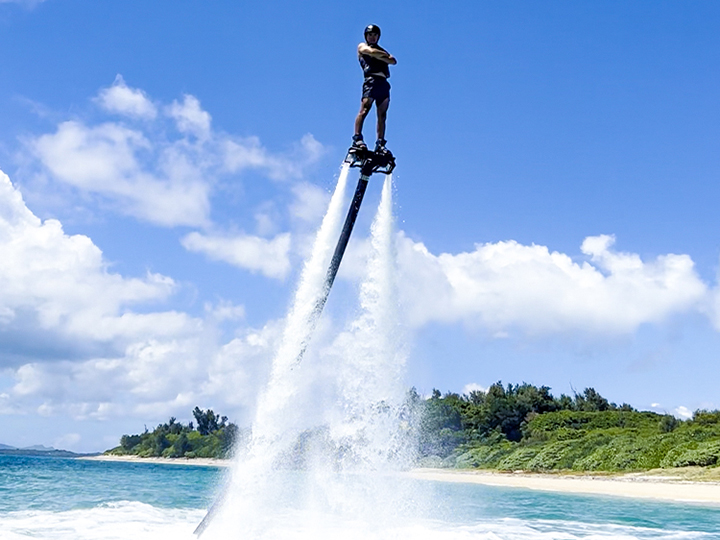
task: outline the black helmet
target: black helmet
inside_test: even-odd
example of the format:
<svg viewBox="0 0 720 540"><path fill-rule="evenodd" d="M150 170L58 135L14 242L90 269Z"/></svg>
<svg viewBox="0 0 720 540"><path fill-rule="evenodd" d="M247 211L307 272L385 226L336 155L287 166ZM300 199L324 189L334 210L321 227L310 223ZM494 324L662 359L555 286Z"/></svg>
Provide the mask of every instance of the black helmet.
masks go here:
<svg viewBox="0 0 720 540"><path fill-rule="evenodd" d="M365 36L370 33L377 33L379 37L381 33L381 32L380 28L376 25L371 24L366 27L364 33Z"/></svg>

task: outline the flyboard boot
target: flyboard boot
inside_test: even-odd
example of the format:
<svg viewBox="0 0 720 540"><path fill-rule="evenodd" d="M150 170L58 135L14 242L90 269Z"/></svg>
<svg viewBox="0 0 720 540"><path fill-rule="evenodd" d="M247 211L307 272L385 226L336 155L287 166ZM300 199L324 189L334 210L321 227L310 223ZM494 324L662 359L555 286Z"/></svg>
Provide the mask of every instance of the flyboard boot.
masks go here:
<svg viewBox="0 0 720 540"><path fill-rule="evenodd" d="M375 154L385 154L389 153L389 152L385 146L385 145L387 141L384 139L378 139L376 142L375 151L374 149Z"/></svg>
<svg viewBox="0 0 720 540"><path fill-rule="evenodd" d="M351 147L351 149L367 150L367 146L363 140L363 136L361 135L357 135L357 134L353 136L353 141Z"/></svg>

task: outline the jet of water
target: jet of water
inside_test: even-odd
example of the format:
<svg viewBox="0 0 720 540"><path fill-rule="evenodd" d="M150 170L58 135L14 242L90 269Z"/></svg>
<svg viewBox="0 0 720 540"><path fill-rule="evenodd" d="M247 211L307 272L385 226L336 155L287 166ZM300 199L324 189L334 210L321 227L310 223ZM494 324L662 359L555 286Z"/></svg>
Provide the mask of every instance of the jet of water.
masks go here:
<svg viewBox="0 0 720 540"><path fill-rule="evenodd" d="M219 538L274 538L275 516L292 511L299 528L315 537L331 524L337 534L351 522L373 523L394 517L404 503L396 485L388 482L389 474L409 465L407 430L403 428L404 390L402 380L405 360L402 333L398 327L392 205L392 176L386 175L380 204L371 229L370 252L360 288L360 309L353 321L329 346L317 352L313 371L297 363L298 354L306 349L318 319L317 300L323 293L326 267L340 227L348 170L345 165L301 276L294 300L288 314L281 343L274 358L269 382L260 395L249 452L235 462L222 507L208 530L208 536ZM323 388L332 387L333 398L323 400L322 425L308 430L303 413L319 403L308 389L312 387L313 377L322 378ZM278 470L278 465L299 456L304 474Z"/></svg>

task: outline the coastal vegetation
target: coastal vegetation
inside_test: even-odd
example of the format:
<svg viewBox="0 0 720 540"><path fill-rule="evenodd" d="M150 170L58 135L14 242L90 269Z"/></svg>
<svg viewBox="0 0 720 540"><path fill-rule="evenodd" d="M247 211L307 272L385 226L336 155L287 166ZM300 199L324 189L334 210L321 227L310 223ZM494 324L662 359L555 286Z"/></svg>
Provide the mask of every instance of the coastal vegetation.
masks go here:
<svg viewBox="0 0 720 540"><path fill-rule="evenodd" d="M485 391L474 391L465 396L452 393L442 395L436 389L428 399L422 399L412 390L409 396L420 410L418 421L420 461L424 466L535 471L639 471L652 469L696 466L711 467L720 464L720 411L696 411L692 419L680 420L671 415L637 410L626 404L618 405L611 403L591 387L572 397L563 395L556 399L547 387L538 387L528 384L503 386L499 381Z"/></svg>
<svg viewBox="0 0 720 540"><path fill-rule="evenodd" d="M179 422L173 416L168 422L159 425L152 431L146 430L140 434L121 436L120 445L105 453L113 455L134 455L142 457L191 458L226 458L230 456L235 445L245 434L237 425L228 422L227 416L218 416L210 409L205 410L195 407L193 414L196 424L191 421L186 425Z"/></svg>
<svg viewBox="0 0 720 540"><path fill-rule="evenodd" d="M691 419L681 420L669 414L635 410L631 405L611 403L591 387L571 396L554 397L546 386L504 384L497 382L485 390L473 391L466 395L433 391L429 397L420 396L413 388L408 393L403 424L415 442L419 465L427 467L471 468L499 470L601 472L644 471L661 468L708 468L720 465L720 411L697 410ZM250 430L240 428L212 411L195 407L193 414L195 421L184 425L174 418L150 431L135 435L122 435L119 446L107 452L116 455L135 455L143 457L190 458L225 458L249 440ZM345 455L347 448L332 448L325 428L319 427L302 433L294 447L281 457L285 467L302 468L309 449L325 445L329 452Z"/></svg>

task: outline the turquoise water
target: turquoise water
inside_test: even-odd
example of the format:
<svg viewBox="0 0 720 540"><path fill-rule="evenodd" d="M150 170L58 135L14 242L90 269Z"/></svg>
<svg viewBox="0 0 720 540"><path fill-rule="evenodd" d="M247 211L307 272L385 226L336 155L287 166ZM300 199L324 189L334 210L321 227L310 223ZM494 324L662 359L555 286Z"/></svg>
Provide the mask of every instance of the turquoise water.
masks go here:
<svg viewBox="0 0 720 540"><path fill-rule="evenodd" d="M328 509L321 509L322 523L315 519L311 528L301 514L308 512L308 506L302 502L303 473L286 473L279 479L284 487L266 531L252 536L260 538L320 538L326 536L354 538L543 539L597 539L602 538L637 539L656 538L669 539L720 538L720 507L656 502L622 498L556 494L521 489L391 478L407 507L416 506L419 510L413 518L406 511L396 524L371 525L345 520L341 522ZM192 531L204 514L226 472L218 468L12 456L0 456L0 539L67 539L80 540L193 538ZM223 532L222 538L249 538L241 531Z"/></svg>
<svg viewBox="0 0 720 540"><path fill-rule="evenodd" d="M96 507L100 504L127 501L135 501L161 508L206 508L212 500L214 486L222 474L218 468L211 467L96 461L78 459L14 456L0 456L0 513L23 510L63 511Z"/></svg>

